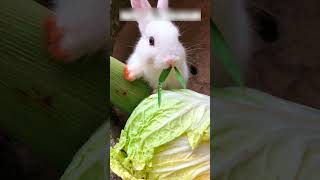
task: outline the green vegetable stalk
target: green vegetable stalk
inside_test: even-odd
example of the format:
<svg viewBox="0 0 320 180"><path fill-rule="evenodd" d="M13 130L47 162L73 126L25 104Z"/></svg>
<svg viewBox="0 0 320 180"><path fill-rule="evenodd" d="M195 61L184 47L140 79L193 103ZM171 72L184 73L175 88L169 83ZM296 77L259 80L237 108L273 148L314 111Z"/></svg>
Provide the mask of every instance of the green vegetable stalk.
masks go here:
<svg viewBox="0 0 320 180"><path fill-rule="evenodd" d="M1 130L6 132L21 141L29 145L34 153L38 154L61 169L64 169L71 159L74 154L88 138L92 132L106 120L106 98L107 86L106 81L107 63L104 51L83 59L68 65L55 62L49 56L45 48L44 42L43 21L51 12L46 8L31 0L0 0L0 95L0 126Z"/></svg>
<svg viewBox="0 0 320 180"><path fill-rule="evenodd" d="M150 87L144 82L141 80L136 80L132 82L130 82L124 79L124 77L123 73L125 65L123 63L112 57L110 57L110 102L124 112L131 113L136 106L145 98L149 95L150 95L151 91Z"/></svg>

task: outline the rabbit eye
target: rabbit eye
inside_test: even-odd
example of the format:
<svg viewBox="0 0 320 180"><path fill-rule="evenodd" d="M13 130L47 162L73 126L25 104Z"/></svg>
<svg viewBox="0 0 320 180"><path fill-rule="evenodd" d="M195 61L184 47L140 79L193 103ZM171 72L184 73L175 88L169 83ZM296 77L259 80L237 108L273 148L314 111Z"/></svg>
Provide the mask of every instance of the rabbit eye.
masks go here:
<svg viewBox="0 0 320 180"><path fill-rule="evenodd" d="M154 39L151 35L151 37L149 37L149 44L150 46L154 46Z"/></svg>

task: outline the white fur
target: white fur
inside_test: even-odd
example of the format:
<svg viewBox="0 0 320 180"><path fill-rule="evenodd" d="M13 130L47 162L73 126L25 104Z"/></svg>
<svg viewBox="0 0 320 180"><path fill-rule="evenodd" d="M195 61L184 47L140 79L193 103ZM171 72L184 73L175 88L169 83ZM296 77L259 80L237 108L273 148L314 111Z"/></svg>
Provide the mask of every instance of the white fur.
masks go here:
<svg viewBox="0 0 320 180"><path fill-rule="evenodd" d="M156 89L158 84L158 79L162 70L168 68L169 66L167 63L168 60L176 59L175 65L179 70L182 74L183 77L187 82L188 78L188 69L186 61L186 53L184 48L179 41L179 33L178 29L172 22L163 20L154 20L148 21L142 20L138 22L141 35L141 37L136 46L133 52L127 61L128 69L135 79L142 77L148 82L153 89ZM164 88L169 89L173 89L181 87L178 81L175 76L175 72L172 70L168 77L163 86ZM161 0L158 5L158 7L165 8L164 5L167 6L169 2L164 2ZM154 37L155 45L150 47L149 43L149 37ZM131 3L134 4L138 1L147 1L145 0L131 0Z"/></svg>
<svg viewBox="0 0 320 180"><path fill-rule="evenodd" d="M222 32L232 51L235 59L239 66L241 71L245 73L247 69L247 65L249 57L250 43L249 32L249 26L248 21L243 3L243 0L215 0L212 12L212 16L215 22L219 28Z"/></svg>
<svg viewBox="0 0 320 180"><path fill-rule="evenodd" d="M66 52L71 52L73 59L77 58L85 54L94 52L102 46L106 41L108 35L107 32L107 2L104 0L56 0L55 9L57 20L58 26L63 28L64 32L64 36L62 41L60 45L62 49L68 50Z"/></svg>

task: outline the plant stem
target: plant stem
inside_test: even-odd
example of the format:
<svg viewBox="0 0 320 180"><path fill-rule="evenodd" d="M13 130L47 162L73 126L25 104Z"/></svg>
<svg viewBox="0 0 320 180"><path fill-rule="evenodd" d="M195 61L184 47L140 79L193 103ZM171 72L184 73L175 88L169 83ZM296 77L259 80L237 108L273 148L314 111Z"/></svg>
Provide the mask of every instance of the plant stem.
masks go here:
<svg viewBox="0 0 320 180"><path fill-rule="evenodd" d="M149 86L141 80L137 80L132 82L130 82L124 79L123 73L125 65L121 62L112 57L110 57L110 97L111 103L117 107L124 112L130 113L141 101L149 95L150 95L151 90Z"/></svg>

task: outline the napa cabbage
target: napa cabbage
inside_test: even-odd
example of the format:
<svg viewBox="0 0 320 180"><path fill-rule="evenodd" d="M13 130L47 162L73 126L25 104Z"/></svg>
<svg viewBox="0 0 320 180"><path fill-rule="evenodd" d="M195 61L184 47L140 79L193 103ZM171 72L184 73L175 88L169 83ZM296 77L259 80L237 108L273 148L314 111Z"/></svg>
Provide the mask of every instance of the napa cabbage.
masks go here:
<svg viewBox="0 0 320 180"><path fill-rule="evenodd" d="M106 166L108 153L107 152L107 142L109 127L109 120L100 127L93 134L88 140L79 150L75 155L69 165L60 179L61 180L106 180L108 176L107 170Z"/></svg>
<svg viewBox="0 0 320 180"><path fill-rule="evenodd" d="M226 88L222 89L214 89L212 95L212 104L214 108L212 117L215 123L213 128L214 138L211 144L213 166L211 177L214 179L227 180L268 180L272 179L287 180L299 179L304 180L317 180L320 176L320 111L312 108L275 97L257 90L246 88Z"/></svg>
<svg viewBox="0 0 320 180"><path fill-rule="evenodd" d="M162 103L159 108L158 103L157 94L153 94L144 100L138 105L129 118L124 129L122 130L119 142L110 150L110 166L112 171L125 180L146 179L182 179L210 179L210 97L187 89L180 89L182 90L162 91Z"/></svg>

